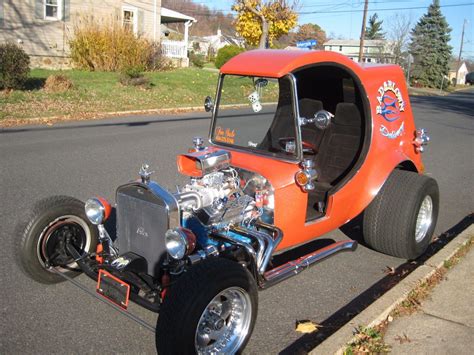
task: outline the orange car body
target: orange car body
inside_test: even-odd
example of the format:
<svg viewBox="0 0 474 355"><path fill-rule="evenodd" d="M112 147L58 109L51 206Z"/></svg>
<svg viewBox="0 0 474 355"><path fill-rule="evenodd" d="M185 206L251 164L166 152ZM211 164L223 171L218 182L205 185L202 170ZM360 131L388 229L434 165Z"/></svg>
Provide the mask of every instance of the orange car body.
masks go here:
<svg viewBox="0 0 474 355"><path fill-rule="evenodd" d="M284 237L276 251L283 251L305 243L341 226L357 216L369 205L393 170L401 164L407 166L411 170L422 173L424 169L421 159L421 155L416 148L416 129L403 73L400 67L393 65L361 65L338 53L322 51L293 51L258 50L246 52L232 59L221 68L221 74L231 74L280 78L300 68L319 63L335 63L353 73L358 80L365 93L369 107L367 118L370 122L368 151L359 158L358 167L351 177L334 191L330 191L325 216L306 223L305 214L309 195L295 183L295 175L301 168L298 162L289 162L239 150L227 146L223 148L231 152L231 162L233 166L256 172L269 180L274 189L274 224L283 231ZM387 93L393 100L400 116L392 122L381 114L382 97ZM178 166L181 173L192 176L196 173L192 164L180 164L181 155L178 159ZM219 145L214 142L210 149L217 149ZM386 135L392 135L389 140Z"/></svg>

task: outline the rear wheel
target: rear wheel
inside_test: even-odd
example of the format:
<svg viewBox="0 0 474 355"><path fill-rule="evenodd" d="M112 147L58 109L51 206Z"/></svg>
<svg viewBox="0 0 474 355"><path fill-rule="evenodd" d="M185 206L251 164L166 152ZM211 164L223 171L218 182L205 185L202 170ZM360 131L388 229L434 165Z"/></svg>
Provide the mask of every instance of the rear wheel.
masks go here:
<svg viewBox="0 0 474 355"><path fill-rule="evenodd" d="M18 239L16 241L16 257L20 267L31 278L39 282L49 284L64 281L62 277L48 268L48 264L57 271L65 273L70 277L78 276L81 271L78 266L66 251L66 239L81 253L94 251L97 241L97 229L87 219L84 209L84 203L74 198L66 196L53 196L37 202L25 220L17 226Z"/></svg>
<svg viewBox="0 0 474 355"><path fill-rule="evenodd" d="M156 345L159 354L169 354L173 353L186 354L212 354L219 353L232 354L240 352L245 346L249 339L253 329L257 313L257 288L254 280L248 271L238 263L225 259L216 258L206 260L194 266L177 280L171 287L161 307L156 329Z"/></svg>
<svg viewBox="0 0 474 355"><path fill-rule="evenodd" d="M437 220L439 207L439 189L436 181L432 178L408 171L394 170L375 198L365 211L363 219L363 229L364 239L367 244L376 250L390 255L407 259L413 259L421 255L427 248L432 238Z"/></svg>

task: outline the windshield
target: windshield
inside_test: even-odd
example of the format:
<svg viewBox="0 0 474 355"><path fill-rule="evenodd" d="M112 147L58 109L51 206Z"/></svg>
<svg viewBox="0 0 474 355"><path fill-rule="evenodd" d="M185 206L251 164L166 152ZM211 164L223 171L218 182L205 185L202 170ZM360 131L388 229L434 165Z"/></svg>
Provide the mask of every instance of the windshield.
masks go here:
<svg viewBox="0 0 474 355"><path fill-rule="evenodd" d="M230 75L224 75L222 82L220 96L212 129L211 138L214 143L218 144L259 151L276 156L297 157L296 127L292 103L291 79L287 76L280 79Z"/></svg>

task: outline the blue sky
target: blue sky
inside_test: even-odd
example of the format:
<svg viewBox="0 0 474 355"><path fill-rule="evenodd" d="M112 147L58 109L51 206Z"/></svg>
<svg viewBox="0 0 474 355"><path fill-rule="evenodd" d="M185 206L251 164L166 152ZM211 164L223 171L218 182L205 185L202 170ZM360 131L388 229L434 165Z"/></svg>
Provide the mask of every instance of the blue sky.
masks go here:
<svg viewBox="0 0 474 355"><path fill-rule="evenodd" d="M318 23L328 34L347 39L357 39L360 35L364 0L299 0L299 24L310 23ZM450 43L453 48L453 54L458 55L459 51L463 21L467 20L463 53L463 57L469 57L474 58L474 15L474 0L440 0L442 11L452 29ZM426 12L431 0L369 0L369 15L376 12L383 21L384 31L388 32L391 18L397 13L405 14L412 17L413 25ZM212 8L222 10L228 13L234 0L196 0L195 2L205 4ZM423 7L420 9L408 9L414 7ZM461 4L469 4L471 5L453 6ZM394 8L398 10L383 10Z"/></svg>

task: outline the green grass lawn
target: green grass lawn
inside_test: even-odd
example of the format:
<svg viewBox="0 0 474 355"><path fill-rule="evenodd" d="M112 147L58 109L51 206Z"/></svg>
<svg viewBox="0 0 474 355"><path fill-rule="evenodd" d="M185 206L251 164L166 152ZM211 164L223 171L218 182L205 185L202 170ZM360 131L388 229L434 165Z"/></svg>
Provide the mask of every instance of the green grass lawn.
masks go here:
<svg viewBox="0 0 474 355"><path fill-rule="evenodd" d="M211 62L206 62L203 67L206 68L212 69L216 69L215 63Z"/></svg>
<svg viewBox="0 0 474 355"><path fill-rule="evenodd" d="M24 119L38 117L64 116L68 115L79 118L89 114L105 112L185 107L202 105L205 95L214 96L216 88L218 73L192 68L186 68L169 71L146 73L151 85L147 87L122 86L118 80L120 74L107 72L89 72L77 70L55 71L35 69L31 71L30 80L27 85L28 89L20 91L0 92L0 119ZM67 75L74 84L73 88L64 92L54 93L48 92L42 88L44 82L49 75L59 73Z"/></svg>

